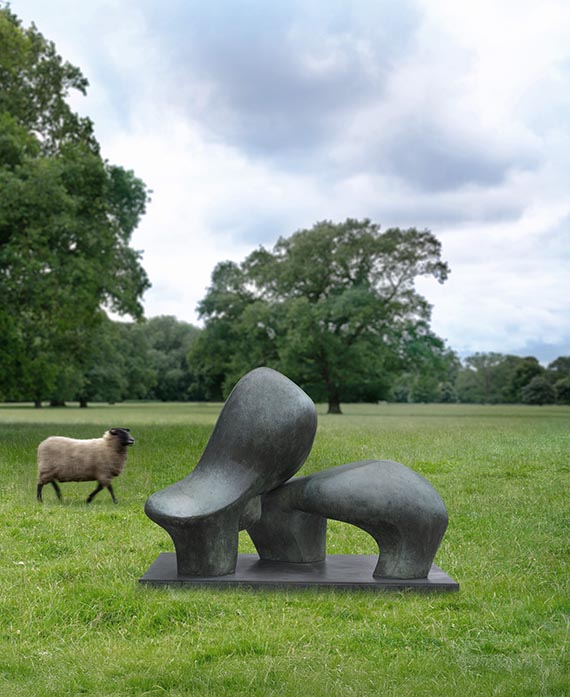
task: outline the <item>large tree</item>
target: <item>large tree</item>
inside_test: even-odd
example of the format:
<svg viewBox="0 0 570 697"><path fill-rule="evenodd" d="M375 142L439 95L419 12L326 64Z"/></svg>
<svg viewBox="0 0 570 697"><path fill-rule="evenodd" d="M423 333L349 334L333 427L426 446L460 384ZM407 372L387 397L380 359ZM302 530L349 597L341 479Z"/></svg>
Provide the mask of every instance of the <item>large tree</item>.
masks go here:
<svg viewBox="0 0 570 697"><path fill-rule="evenodd" d="M103 307L137 318L142 316L141 296L150 285L140 262L140 253L128 246L149 198L145 184L132 173L101 159L91 120L73 113L67 101L71 89L85 93L87 82L79 69L60 59L52 42L45 39L33 25L25 29L8 7L0 7L0 283L0 325L6 332L0 342L0 363L10 364L10 371L0 371L0 392L36 400L37 405L52 394L57 385L69 382L62 374L70 375L70 364L80 368L90 331L97 327Z"/></svg>
<svg viewBox="0 0 570 697"><path fill-rule="evenodd" d="M440 258L440 242L427 230L391 228L383 232L369 220L348 219L344 223L320 222L287 238L280 238L271 252L262 247L252 253L240 265L225 261L214 269L211 286L198 308L205 321L205 329L191 353L192 368L215 388L225 393L246 369L262 364L279 368L308 390L315 399L327 399L330 413L340 413L340 402L355 395L375 399L387 395L390 385L388 376L408 364L410 343L429 335L430 304L415 290L414 281L419 276L432 276L442 283L447 277L448 267Z"/></svg>

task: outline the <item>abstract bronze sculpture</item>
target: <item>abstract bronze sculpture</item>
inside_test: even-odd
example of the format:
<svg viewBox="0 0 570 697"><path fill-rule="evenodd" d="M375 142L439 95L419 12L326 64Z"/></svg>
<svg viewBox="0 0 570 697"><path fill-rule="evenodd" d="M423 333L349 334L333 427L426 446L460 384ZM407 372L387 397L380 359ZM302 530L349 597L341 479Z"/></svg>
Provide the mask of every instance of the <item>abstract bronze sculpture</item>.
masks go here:
<svg viewBox="0 0 570 697"><path fill-rule="evenodd" d="M245 375L234 388L221 413L203 454L195 468L186 478L152 495L145 504L145 511L150 518L168 531L176 548L178 574L194 576L217 576L232 573L235 568L238 546L238 533L260 514L260 495L271 491L296 473L310 453L316 430L317 418L313 402L300 388L282 374L268 368L259 368Z"/></svg>
<svg viewBox="0 0 570 697"><path fill-rule="evenodd" d="M437 550L447 527L448 517L443 502L433 487L422 477L400 463L388 461L361 461L336 467L303 477L295 477L262 498L262 517L247 529L262 559L300 563L322 561L326 556L326 523L328 518L350 523L366 531L376 540L380 553L373 576L406 579L427 577Z"/></svg>
<svg viewBox="0 0 570 697"><path fill-rule="evenodd" d="M141 582L188 582L229 578L236 574L239 530L246 529L260 556L238 555L256 577L270 569L270 575L281 572L290 577L314 570L322 575L326 558L326 527L328 518L350 523L368 532L378 543L379 557L366 572L372 585L379 580L407 580L403 585L386 583L395 587L418 586L434 569L445 579L431 586L454 590L459 586L432 563L447 527L447 512L439 495L425 479L400 463L388 461L365 461L346 464L303 477L293 477L308 456L315 436L317 420L314 404L300 388L280 373L267 368L258 368L245 375L234 388L223 409L200 461L186 478L152 495L144 506L146 514L170 534L176 550L176 570L165 571L151 567ZM374 561L369 557L335 555L343 569L354 558L355 562ZM165 562L159 559L155 564L162 568Z"/></svg>

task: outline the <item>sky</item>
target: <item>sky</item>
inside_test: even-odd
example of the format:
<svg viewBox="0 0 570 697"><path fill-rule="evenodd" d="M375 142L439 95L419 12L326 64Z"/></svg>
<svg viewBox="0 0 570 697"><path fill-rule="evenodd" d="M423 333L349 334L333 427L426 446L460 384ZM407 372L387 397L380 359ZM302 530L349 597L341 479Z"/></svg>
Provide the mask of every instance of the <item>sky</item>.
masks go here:
<svg viewBox="0 0 570 697"><path fill-rule="evenodd" d="M568 0L187 0L89 0L12 0L11 8L26 26L33 21L67 61L79 67L90 82L87 96L73 95L72 107L93 120L104 158L136 173L153 191L149 210L131 239L153 284L144 297L145 316L168 315L200 325L195 306L206 292L214 266L222 260L241 261L260 244L270 249L278 239L325 219L368 218L382 227L429 229L440 241L452 274L443 286L430 278L418 279L417 288L432 304L432 329L462 356L481 350L535 356L544 363L570 353L570 8Z"/></svg>

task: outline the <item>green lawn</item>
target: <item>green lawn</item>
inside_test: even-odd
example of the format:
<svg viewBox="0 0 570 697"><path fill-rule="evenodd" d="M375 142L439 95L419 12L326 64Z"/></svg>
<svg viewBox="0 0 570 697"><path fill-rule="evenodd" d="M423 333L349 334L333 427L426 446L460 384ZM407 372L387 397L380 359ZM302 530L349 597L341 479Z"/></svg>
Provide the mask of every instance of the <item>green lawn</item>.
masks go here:
<svg viewBox="0 0 570 697"><path fill-rule="evenodd" d="M457 405L346 405L344 417L326 416L320 407L317 439L303 473L359 459L395 459L428 477L446 503L451 523L435 562L462 585L459 593L439 594L312 591L182 590L141 587L137 580L161 551L173 550L167 534L144 516L143 504L150 493L186 475L198 461L221 405L167 404L124 404L60 409L0 405L0 695L33 697L48 695L289 695L293 696L510 695L570 695L568 648L570 597L569 566L569 507L570 409L562 407L484 407ZM89 508L83 503L93 483L62 484L63 504L58 503L51 487L44 488L44 506L35 503L37 443L50 434L97 438L108 426L129 426L138 443L130 450L127 467L114 486L120 504L114 506L104 490ZM374 553L374 543L362 531L334 521L329 524L330 553ZM255 551L244 532L240 551Z"/></svg>

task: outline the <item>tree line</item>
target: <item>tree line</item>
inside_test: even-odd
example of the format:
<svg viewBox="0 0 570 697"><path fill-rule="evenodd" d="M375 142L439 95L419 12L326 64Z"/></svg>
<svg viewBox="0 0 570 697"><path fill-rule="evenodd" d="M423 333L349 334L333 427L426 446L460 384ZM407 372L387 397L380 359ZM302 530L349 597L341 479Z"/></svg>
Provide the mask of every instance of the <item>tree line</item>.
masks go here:
<svg viewBox="0 0 570 697"><path fill-rule="evenodd" d="M44 401L54 406L63 406L68 402L78 402L84 407L90 402L114 403L129 400L182 401L223 401L241 374L227 375L216 384L204 379L203 369L205 356L207 331L171 316L161 316L138 322L113 321L105 317L98 325L81 366L69 365L58 370L51 391L44 394ZM446 349L413 364L415 370L406 369L386 373L381 380L359 384L356 379L341 386L340 393L343 402L378 402L510 404L570 404L570 356L561 356L544 368L536 358L496 353L476 353L461 361L453 351ZM32 401L33 397L26 386L13 385L0 396L7 401ZM253 354L248 364L244 357L244 372L261 364ZM318 401L327 395L324 384L312 395ZM302 388L310 390L314 383L301 383ZM212 365L213 356L208 352L208 366Z"/></svg>
<svg viewBox="0 0 570 697"><path fill-rule="evenodd" d="M534 356L522 357L491 352L489 353L477 353L466 358L456 377L455 387L458 401L490 404L507 403L548 404L570 404L570 356L560 356L544 368Z"/></svg>
<svg viewBox="0 0 570 697"><path fill-rule="evenodd" d="M96 328L90 332L90 343L84 347L84 354L80 362L73 362L63 365L59 362L54 368L55 379L37 402L37 406L41 406L42 402L49 402L51 406L63 406L70 401L77 401L85 408L89 402L115 403L127 400L187 401L192 398L201 398L191 392L193 377L188 361L190 347L200 332L198 328L169 316L156 317L146 321L132 322L113 321L105 316L99 320ZM30 391L28 386L15 381L8 383L4 380L2 398L9 401L36 401L34 396L38 391Z"/></svg>

